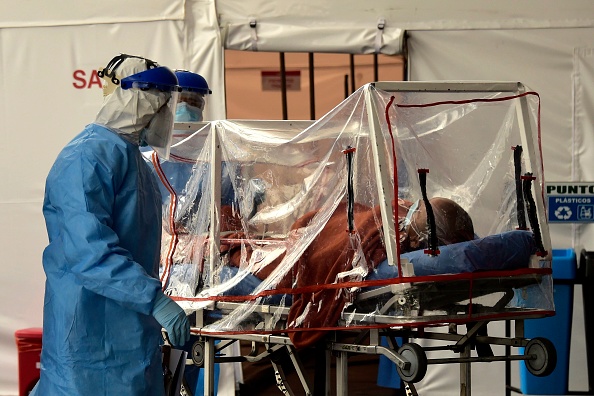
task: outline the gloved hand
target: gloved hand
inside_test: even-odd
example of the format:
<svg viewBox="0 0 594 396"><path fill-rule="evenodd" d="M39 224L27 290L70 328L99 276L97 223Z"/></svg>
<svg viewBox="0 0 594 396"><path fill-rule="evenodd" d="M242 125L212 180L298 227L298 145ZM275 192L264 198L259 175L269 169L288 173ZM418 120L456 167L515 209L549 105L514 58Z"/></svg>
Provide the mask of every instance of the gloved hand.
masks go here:
<svg viewBox="0 0 594 396"><path fill-rule="evenodd" d="M152 312L152 315L167 332L172 345L178 346L182 346L189 341L190 335L190 325L185 313L178 304L159 290L157 294Z"/></svg>

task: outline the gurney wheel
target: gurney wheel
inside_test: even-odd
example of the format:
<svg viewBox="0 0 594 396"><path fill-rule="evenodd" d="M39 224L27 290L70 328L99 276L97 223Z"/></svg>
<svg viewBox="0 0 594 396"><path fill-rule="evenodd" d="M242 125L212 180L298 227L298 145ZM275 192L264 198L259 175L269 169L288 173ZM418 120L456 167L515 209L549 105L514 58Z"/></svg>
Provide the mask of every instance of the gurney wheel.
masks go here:
<svg viewBox="0 0 594 396"><path fill-rule="evenodd" d="M204 351L204 343L200 341L197 341L193 344L192 349L192 360L194 365L198 367L202 367L204 363L205 356Z"/></svg>
<svg viewBox="0 0 594 396"><path fill-rule="evenodd" d="M426 355L423 349L420 345L413 343L406 343L397 351L406 361L410 362L410 367L406 371L397 366L398 373L402 380L406 382L413 383L417 382L423 379L426 373L428 364Z"/></svg>
<svg viewBox="0 0 594 396"><path fill-rule="evenodd" d="M548 339L539 337L535 337L528 342L525 348L524 355L526 356L534 354L535 358L525 360L526 367L531 374L541 377L548 376L555 369L557 358L556 350L553 343Z"/></svg>

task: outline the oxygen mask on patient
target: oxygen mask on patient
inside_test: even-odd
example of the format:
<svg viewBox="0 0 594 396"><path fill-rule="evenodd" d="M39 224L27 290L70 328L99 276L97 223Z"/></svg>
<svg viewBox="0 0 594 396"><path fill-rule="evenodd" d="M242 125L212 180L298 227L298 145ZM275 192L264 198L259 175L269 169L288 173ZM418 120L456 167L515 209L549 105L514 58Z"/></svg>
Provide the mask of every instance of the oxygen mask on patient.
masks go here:
<svg viewBox="0 0 594 396"><path fill-rule="evenodd" d="M429 201L433 212L435 224L434 227L439 245L447 245L471 240L475 238L473 223L468 213L459 205L455 202L449 199L440 197L435 197ZM423 201L417 201L410 206L406 217L399 220L400 238L401 249L405 252L414 250L425 249L428 247L431 227L428 222L427 210Z"/></svg>
<svg viewBox="0 0 594 396"><path fill-rule="evenodd" d="M421 249L426 247L427 245L428 236L427 217L423 203L417 200L409 207L406 217L399 219L400 241L401 248L403 252Z"/></svg>

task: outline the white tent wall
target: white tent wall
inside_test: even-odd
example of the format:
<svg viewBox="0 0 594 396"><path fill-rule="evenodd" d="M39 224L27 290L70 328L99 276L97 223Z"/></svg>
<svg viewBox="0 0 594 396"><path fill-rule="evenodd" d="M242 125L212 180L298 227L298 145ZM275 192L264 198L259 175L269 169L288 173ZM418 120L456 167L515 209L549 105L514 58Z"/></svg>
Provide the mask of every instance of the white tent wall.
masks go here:
<svg viewBox="0 0 594 396"><path fill-rule="evenodd" d="M401 50L403 30L493 29L575 27L592 26L594 19L591 2L587 0L572 0L561 5L555 0L524 0L519 4L514 0L501 0L496 2L464 0L452 0L445 2L430 0L417 1L403 0L373 0L369 1L351 0L279 0L275 1L261 0L226 0L216 2L221 27L225 36L225 48L243 50L302 52L372 53L376 51L386 54L398 54ZM383 29L379 31L380 21L383 21Z"/></svg>
<svg viewBox="0 0 594 396"><path fill-rule="evenodd" d="M141 0L128 0L124 2L118 2L111 0L96 2L89 1L82 3L76 0L62 0L49 2L33 1L22 1L17 4L8 1L0 2L0 28L17 27L30 27L80 25L127 22L140 22L170 20L184 20L184 0L153 0L149 2Z"/></svg>
<svg viewBox="0 0 594 396"><path fill-rule="evenodd" d="M573 71L573 119L572 150L572 179L582 181L594 181L594 169L592 161L594 157L594 43L591 41L581 46L574 48ZM590 225L573 227L573 245L577 247L582 246L588 250L594 250L594 226Z"/></svg>
<svg viewBox="0 0 594 396"><path fill-rule="evenodd" d="M0 6L0 119L3 139L0 145L3 154L0 158L3 187L0 191L0 216L3 226L0 249L4 270L1 282L0 319L0 395L18 395L17 350L14 334L17 329L41 327L45 276L41 264L42 253L48 241L41 210L46 176L60 149L89 123L93 121L103 99L101 85L93 71L107 63L115 54L124 53L145 56L171 68L182 68L198 72L208 80L214 93L210 98L206 118L225 118L224 99L223 47L220 39L214 1L173 1L89 2L89 7L80 7L80 2L62 2L53 9L35 2L10 3L4 1ZM107 15L107 9L116 14Z"/></svg>
<svg viewBox="0 0 594 396"><path fill-rule="evenodd" d="M404 30L397 25L385 23L385 18L374 8L361 7L361 2L349 0L339 4L334 1L273 2L259 1L237 2L239 1L219 2L217 9L219 13L221 26L225 32L225 49L284 52L303 52L354 53L359 54L379 52L386 54L397 54L401 53Z"/></svg>
<svg viewBox="0 0 594 396"><path fill-rule="evenodd" d="M410 31L408 40L410 80L480 80L519 81L540 94L541 109L542 146L546 181L594 181L594 133L592 127L594 120L594 53L592 41L594 27L586 28L430 31ZM588 389L581 288L576 285L575 294L570 367L570 390L583 391ZM551 224L550 229L553 248L574 248L578 254L581 249L594 250L594 226L590 224L575 225ZM501 395L504 391L504 365L491 363L473 365L473 391L482 395ZM427 376L418 390L423 395L444 395L444 388L456 395L458 369L452 366L443 365L430 367ZM490 335L503 336L504 330L501 322L489 325ZM517 364L512 364L512 385L519 386Z"/></svg>
<svg viewBox="0 0 594 396"><path fill-rule="evenodd" d="M370 53L377 50L387 54L400 52L404 30L409 31L410 69L412 80L519 80L541 94L545 171L548 180L592 180L592 95L594 75L591 52L594 22L594 4L589 0L472 1L348 0L191 0L71 1L49 1L0 2L0 124L2 128L2 186L0 193L0 215L4 225L0 252L5 269L0 286L3 292L0 302L0 395L17 395L17 352L13 331L23 328L41 326L44 275L41 266L41 254L47 242L41 209L45 176L61 147L93 119L102 99L99 84L91 78L92 71L120 52L143 55L173 68L185 68L203 74L213 89L206 117L210 119L225 118L223 47L241 50ZM503 364L473 365L473 392L483 395L503 394ZM452 372L442 366L431 366L421 389L425 394L457 395L459 372L451 364ZM594 249L591 226L552 226L554 246ZM577 355L579 364L572 364L572 388L583 389L585 381L583 355ZM575 350L584 351L580 323L574 323ZM384 30L377 27L383 19Z"/></svg>
<svg viewBox="0 0 594 396"><path fill-rule="evenodd" d="M539 94L541 99L541 115L542 143L546 181L593 181L594 177L591 170L594 146L590 129L594 114L587 106L593 88L591 79L592 55L587 55L594 29L590 28L569 29L487 30L459 31L423 31L409 32L409 67L411 80L499 80L520 81ZM554 248L594 249L594 240L589 233L590 225L575 226L554 224L550 228ZM580 94L579 114L574 113L574 92L576 88ZM579 127L573 125L575 115L581 120ZM578 74L581 81L576 86Z"/></svg>

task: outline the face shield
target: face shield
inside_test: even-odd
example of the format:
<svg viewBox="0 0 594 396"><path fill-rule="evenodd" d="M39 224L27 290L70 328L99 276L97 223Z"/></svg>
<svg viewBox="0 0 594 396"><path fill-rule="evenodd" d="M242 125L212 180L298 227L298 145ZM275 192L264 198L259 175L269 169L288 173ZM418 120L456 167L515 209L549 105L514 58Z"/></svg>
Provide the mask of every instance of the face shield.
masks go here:
<svg viewBox="0 0 594 396"><path fill-rule="evenodd" d="M157 153L162 158L166 160L169 158L170 149L173 136L173 130L175 119L176 104L178 100L179 92L174 91L166 93L158 93L161 95L165 95L167 98L165 102L149 122L141 134L141 138L146 144L151 146Z"/></svg>
<svg viewBox="0 0 594 396"><path fill-rule="evenodd" d="M180 93L178 103L176 109L176 113L175 122L199 122L203 120L203 116L206 103L206 98L203 94L198 92L185 91Z"/></svg>
<svg viewBox="0 0 594 396"><path fill-rule="evenodd" d="M144 95L150 95L156 99L157 106L154 114L142 131L140 137L141 141L149 145L164 159L168 159L172 137L176 108L180 88L177 84L177 79L175 75L172 71L165 67L160 66L132 75L121 80L121 89L141 90Z"/></svg>

